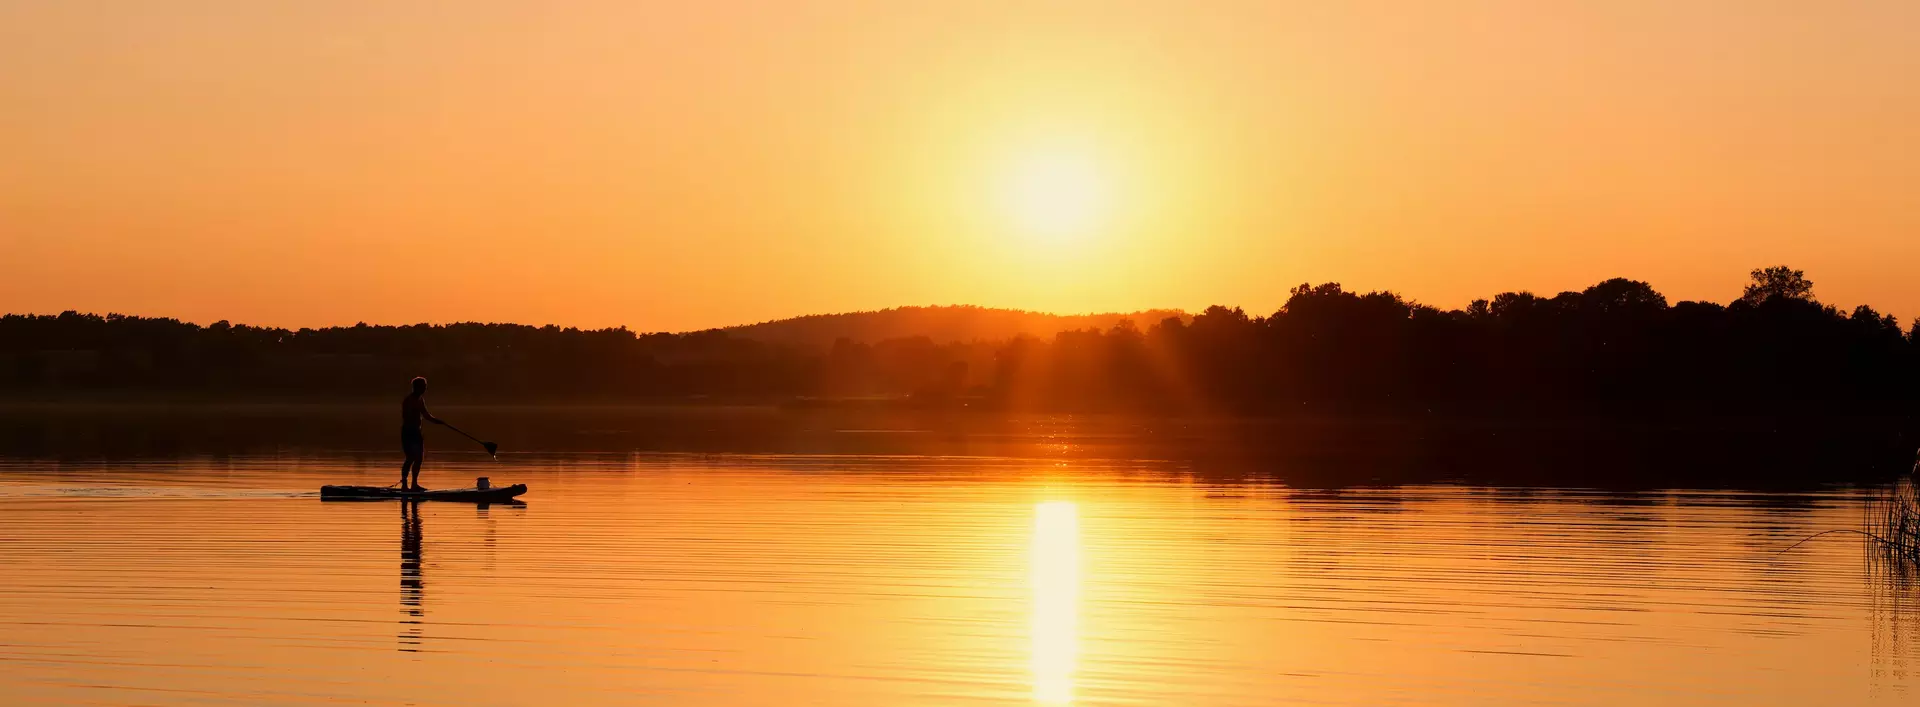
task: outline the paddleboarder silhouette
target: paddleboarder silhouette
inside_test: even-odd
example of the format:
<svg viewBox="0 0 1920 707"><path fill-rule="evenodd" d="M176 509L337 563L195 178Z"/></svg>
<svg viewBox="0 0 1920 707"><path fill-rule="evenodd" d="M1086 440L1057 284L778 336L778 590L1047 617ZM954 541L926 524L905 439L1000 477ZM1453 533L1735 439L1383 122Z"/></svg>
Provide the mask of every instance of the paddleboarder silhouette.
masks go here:
<svg viewBox="0 0 1920 707"><path fill-rule="evenodd" d="M447 423L429 413L424 398L429 385L425 377L417 377L412 380L410 393L403 401L401 407L402 420L401 443L405 458L401 471L400 486L404 489L419 491L426 490L419 483L419 474L424 456L424 437L421 426L423 421L443 425Z"/></svg>

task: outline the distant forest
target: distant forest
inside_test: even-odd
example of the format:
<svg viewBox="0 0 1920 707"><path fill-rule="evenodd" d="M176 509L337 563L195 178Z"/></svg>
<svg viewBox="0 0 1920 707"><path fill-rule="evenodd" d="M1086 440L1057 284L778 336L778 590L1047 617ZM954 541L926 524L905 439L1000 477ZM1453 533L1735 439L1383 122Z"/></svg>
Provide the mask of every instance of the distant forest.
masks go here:
<svg viewBox="0 0 1920 707"><path fill-rule="evenodd" d="M1037 315L971 308L932 308L810 318L725 330L678 334L476 323L287 330L220 323L202 326L166 319L74 313L0 316L0 397L19 399L304 399L400 396L412 375L429 376L439 402L683 401L688 400L780 401L861 398L1020 410L1198 412L1255 415L1346 413L1594 414L1635 417L1698 414L1908 414L1920 389L1920 320L1910 328L1864 304L1848 313L1820 303L1802 272L1777 266L1753 271L1751 285L1729 304L1669 301L1646 282L1618 278L1551 296L1512 291L1450 311L1415 303L1391 292L1350 292L1337 283L1298 286L1280 310L1263 316L1217 305L1193 316L1160 311L1151 322L1119 317L1098 326L1073 325L1046 338L1025 331Z"/></svg>

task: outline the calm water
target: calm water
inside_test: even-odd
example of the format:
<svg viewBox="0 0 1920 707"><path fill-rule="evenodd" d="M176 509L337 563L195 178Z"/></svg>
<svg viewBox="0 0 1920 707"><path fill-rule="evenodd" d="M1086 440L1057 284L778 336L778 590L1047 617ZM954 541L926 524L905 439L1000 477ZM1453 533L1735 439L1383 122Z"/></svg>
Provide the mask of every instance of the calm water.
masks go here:
<svg viewBox="0 0 1920 707"><path fill-rule="evenodd" d="M0 704L875 705L1665 704L1837 705L1920 700L1915 596L1876 579L1858 541L1835 536L1777 555L1800 535L1860 525L1864 494L1618 493L1434 486L1332 492L1193 480L1175 465L912 457L591 455L462 460L428 467L428 484L453 485L481 474L532 486L525 506L322 502L311 492L323 482L389 483L395 465L383 457L325 456L112 463L0 461Z"/></svg>

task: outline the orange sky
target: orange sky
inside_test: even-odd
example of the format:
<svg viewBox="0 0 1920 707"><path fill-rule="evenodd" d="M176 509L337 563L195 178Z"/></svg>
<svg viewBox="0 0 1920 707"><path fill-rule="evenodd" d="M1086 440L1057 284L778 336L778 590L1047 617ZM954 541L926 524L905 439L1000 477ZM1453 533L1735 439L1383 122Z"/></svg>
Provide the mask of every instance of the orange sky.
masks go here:
<svg viewBox="0 0 1920 707"><path fill-rule="evenodd" d="M1294 283L1333 280L1452 308L1505 289L1560 291L1617 275L1650 280L1673 299L1731 299L1751 267L1782 262L1806 269L1823 300L1920 316L1920 98L1920 5L1902 0L1238 2L893 2L874 0L512 3L371 1L102 3L0 0L0 311L110 311L291 326L477 319L679 330L804 314L913 304L966 303L1068 312L1234 304L1271 312ZM1036 236L999 196L1037 156L1069 154L1099 180L1098 218L1068 238Z"/></svg>

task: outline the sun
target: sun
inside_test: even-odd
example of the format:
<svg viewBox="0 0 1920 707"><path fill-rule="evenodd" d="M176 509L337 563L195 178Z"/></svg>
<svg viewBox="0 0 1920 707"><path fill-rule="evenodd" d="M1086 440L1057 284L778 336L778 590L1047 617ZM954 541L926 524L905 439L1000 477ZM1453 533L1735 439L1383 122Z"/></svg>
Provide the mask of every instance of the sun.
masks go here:
<svg viewBox="0 0 1920 707"><path fill-rule="evenodd" d="M1109 176L1095 156L1071 150L1046 150L1023 154L1012 162L1002 184L1003 206L1012 226L1020 236L1050 245L1077 244L1094 235L1106 226L1112 210L1112 191Z"/></svg>

